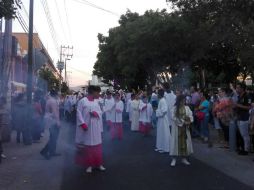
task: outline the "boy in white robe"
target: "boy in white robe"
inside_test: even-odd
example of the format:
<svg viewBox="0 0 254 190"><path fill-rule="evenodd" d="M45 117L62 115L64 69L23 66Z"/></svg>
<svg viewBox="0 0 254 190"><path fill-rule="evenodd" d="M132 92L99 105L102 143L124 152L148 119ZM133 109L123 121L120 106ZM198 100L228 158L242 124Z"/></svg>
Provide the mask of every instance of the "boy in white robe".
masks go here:
<svg viewBox="0 0 254 190"><path fill-rule="evenodd" d="M123 137L123 121L122 117L124 108L124 104L121 100L120 98L121 98L119 93L116 93L115 96L115 104L113 108L113 128L112 126L111 131L112 139L118 138L120 141Z"/></svg>
<svg viewBox="0 0 254 190"><path fill-rule="evenodd" d="M135 95L133 94L131 94L131 97L128 101L126 107L126 112L127 112L129 116L129 121L131 126L132 116L132 111L133 113L132 106L131 106L133 99L134 101Z"/></svg>
<svg viewBox="0 0 254 190"><path fill-rule="evenodd" d="M83 166L81 167L86 167L86 172L91 173L93 168L98 168L102 171L106 170L105 169L102 164L103 164L102 153L102 142L100 121L101 119L100 115L101 110L99 104L93 99L98 97L98 88L95 86L88 86L88 96L83 98L78 102L77 111L77 120L76 137L75 139L77 147L77 152L75 160L77 164Z"/></svg>
<svg viewBox="0 0 254 190"><path fill-rule="evenodd" d="M158 108L156 111L156 115L158 119L157 124L157 130L156 143L156 147L155 151L157 151L161 153L168 152L169 152L170 148L170 138L171 138L169 126L168 115L168 106L164 97L164 91L165 90L161 89L158 91L159 103Z"/></svg>
<svg viewBox="0 0 254 190"><path fill-rule="evenodd" d="M145 94L142 98L142 100L140 102L139 109L140 113L139 122L139 129L141 133L143 133L144 136L148 136L150 134L151 126L152 126L151 122L153 110L152 106L148 101L148 99L146 95Z"/></svg>
<svg viewBox="0 0 254 190"><path fill-rule="evenodd" d="M110 130L111 130L110 128L112 127L113 117L113 108L115 104L114 97L113 99L112 95L110 91L107 91L106 94L105 104L104 109L103 107L105 114L106 112L106 122L109 129Z"/></svg>

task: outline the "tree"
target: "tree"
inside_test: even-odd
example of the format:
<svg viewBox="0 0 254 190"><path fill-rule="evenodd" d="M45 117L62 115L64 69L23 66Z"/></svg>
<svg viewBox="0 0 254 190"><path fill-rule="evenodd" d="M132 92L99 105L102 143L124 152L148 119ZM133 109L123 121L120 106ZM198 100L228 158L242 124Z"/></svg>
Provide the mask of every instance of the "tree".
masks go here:
<svg viewBox="0 0 254 190"><path fill-rule="evenodd" d="M22 0L1 0L0 3L0 19L4 17L7 19L10 19L15 17L16 13L16 12L20 6L22 2L20 1Z"/></svg>
<svg viewBox="0 0 254 190"><path fill-rule="evenodd" d="M66 82L62 82L62 86L61 91L62 94L68 94L69 92L69 88Z"/></svg>
<svg viewBox="0 0 254 190"><path fill-rule="evenodd" d="M47 68L42 68L44 69L40 69L39 72L38 84L37 84L39 88L40 88L44 91L46 92L52 89L59 89L59 85L60 83L59 79L57 79L53 73Z"/></svg>
<svg viewBox="0 0 254 190"><path fill-rule="evenodd" d="M254 39L253 35L254 29L254 1L245 0L241 1L230 0L226 1L216 0L212 1L198 0L169 0L175 9L172 13L168 13L164 10L160 11L147 11L143 16L129 11L119 19L119 27L111 28L108 36L98 35L99 43L99 51L94 68L94 74L104 78L105 82L109 83L113 81L114 83L134 88L154 84L156 80L160 82L169 81L170 75L178 86L186 86L195 82L202 82L202 87L206 87L208 83L228 83L234 81L240 74L244 78L250 75L254 76L254 56L253 52L254 44ZM182 71L188 68L188 74ZM190 81L182 83L183 79Z"/></svg>
<svg viewBox="0 0 254 190"><path fill-rule="evenodd" d="M160 78L168 79L168 73L175 74L181 65L186 60L186 54L185 37L188 30L188 24L181 19L179 15L172 15L167 13L165 9L161 11L147 11L144 15L140 16L136 13L132 13L127 11L126 15L122 15L119 22L120 26L113 28L109 30L109 36L98 35L99 45L99 52L97 56L97 61L94 67L94 74L104 78L105 82L114 81L124 87L139 88L137 87L143 88L147 85L154 85L156 80Z"/></svg>
<svg viewBox="0 0 254 190"><path fill-rule="evenodd" d="M203 44L207 44L204 54L200 56L199 62L201 63L205 61L204 67L209 69L209 72L214 72L214 76L222 75L226 76L223 81L233 81L240 73L245 78L250 74L253 69L254 60L252 54L254 41L253 37L254 12L253 14L254 6L254 1L245 0L241 1L230 0L224 1L219 0L209 1L200 0L196 1L190 0L169 0L175 8L175 11L182 15L182 17L195 25L198 30L204 26L209 29L209 33L208 40ZM232 72L228 76L228 67ZM200 32L201 36L204 33Z"/></svg>

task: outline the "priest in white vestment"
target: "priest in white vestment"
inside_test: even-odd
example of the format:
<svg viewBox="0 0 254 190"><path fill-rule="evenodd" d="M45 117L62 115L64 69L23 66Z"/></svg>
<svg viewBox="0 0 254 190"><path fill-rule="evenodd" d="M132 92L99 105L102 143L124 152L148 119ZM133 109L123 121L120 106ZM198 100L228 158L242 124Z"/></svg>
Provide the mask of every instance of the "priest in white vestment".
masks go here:
<svg viewBox="0 0 254 190"><path fill-rule="evenodd" d="M187 159L189 155L193 153L193 149L191 137L190 132L190 125L193 121L193 116L192 112L189 107L184 104L186 100L184 95L181 95L177 97L176 104L172 111L172 116L173 122L171 136L172 134L171 143L170 154L173 158L172 159L171 166L175 166L176 164L176 160L177 156L182 158L182 162L186 165L190 165L189 161Z"/></svg>
<svg viewBox="0 0 254 190"><path fill-rule="evenodd" d="M158 119L157 124L157 130L156 143L156 147L155 151L157 151L161 153L168 152L169 152L170 148L170 138L171 138L169 126L168 115L168 106L166 101L164 97L164 90L162 89L161 88L158 92L159 101L158 108L156 111L156 115Z"/></svg>
<svg viewBox="0 0 254 190"><path fill-rule="evenodd" d="M131 119L132 117L131 122L131 131L139 131L139 113L140 115L139 110L140 100L139 95L135 95L135 99L133 100L131 104L132 114Z"/></svg>
<svg viewBox="0 0 254 190"><path fill-rule="evenodd" d="M176 101L176 96L172 90L170 90L170 86L169 83L164 83L163 85L165 92L164 96L168 106L168 118L170 129L172 125L173 120L172 122L172 110L175 105Z"/></svg>

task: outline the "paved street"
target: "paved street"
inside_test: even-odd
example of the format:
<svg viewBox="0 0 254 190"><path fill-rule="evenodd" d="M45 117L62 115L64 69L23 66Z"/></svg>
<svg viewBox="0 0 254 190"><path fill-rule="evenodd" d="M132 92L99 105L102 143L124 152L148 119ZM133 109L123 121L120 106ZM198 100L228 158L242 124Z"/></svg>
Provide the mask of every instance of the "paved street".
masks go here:
<svg viewBox="0 0 254 190"><path fill-rule="evenodd" d="M174 168L170 168L170 160L168 154L160 154L153 151L155 140L154 136L146 138L138 133L133 133L126 128L123 141L112 141L109 136L109 133L104 133L104 149L105 167L107 167L107 171L105 173L96 171L92 174L85 174L84 170L74 165L73 160L73 156L74 152L69 152L65 154L65 160L61 190L68 190L73 189L80 190L85 188L100 189L105 188L105 189L128 190L133 189L143 190L188 189L202 190L207 189L214 190L233 189L246 190L253 189L229 177L217 170L193 158L191 160L192 166L185 166L180 163Z"/></svg>
<svg viewBox="0 0 254 190"><path fill-rule="evenodd" d="M59 144L59 150L63 155L48 161L43 159L39 154L40 150L46 142L47 137L43 137L43 142L29 147L12 143L6 144L5 146L8 157L0 166L0 190L72 190L70 189L81 190L91 188L94 190L105 188L105 189L128 190L132 189L145 190L187 189L204 190L204 189L213 190L235 189L240 190L251 190L253 188L244 184L234 179L238 178L246 184L253 185L245 174L246 171L249 176L253 176L253 166L252 162L247 162L251 157L244 158L233 156L223 150L212 149L208 150L206 146L201 144L195 144L196 154L194 155L204 161L204 163L192 157L191 160L192 165L187 167L183 165L179 162L175 168L170 168L170 160L168 154L159 154L153 150L155 141L154 133L151 137L145 138L141 134L130 132L126 126L123 141L111 140L107 131L104 132L104 156L106 172L95 171L91 174L85 174L84 170L74 164L73 158L75 151L73 144L73 132L66 126L62 128ZM214 160L213 155L221 157ZM231 176L236 178L228 177L229 171ZM246 170L248 166L251 170ZM237 160L240 164L235 163ZM210 157L210 161L206 160ZM219 160L216 164L215 160ZM220 171L214 168L220 169Z"/></svg>

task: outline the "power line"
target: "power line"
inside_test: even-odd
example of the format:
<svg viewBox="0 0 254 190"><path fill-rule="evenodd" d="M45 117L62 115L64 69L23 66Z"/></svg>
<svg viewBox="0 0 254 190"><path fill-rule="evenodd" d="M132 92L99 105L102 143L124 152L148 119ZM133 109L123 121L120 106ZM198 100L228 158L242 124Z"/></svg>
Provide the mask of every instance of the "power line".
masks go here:
<svg viewBox="0 0 254 190"><path fill-rule="evenodd" d="M28 27L23 18L19 11L17 11L16 17L21 26L26 33L28 33Z"/></svg>
<svg viewBox="0 0 254 190"><path fill-rule="evenodd" d="M50 31L51 36L55 46L57 53L61 52L60 51L59 48L59 46L56 33L52 20L52 19L49 9L47 2L47 0L41 0L42 6L43 4L44 11L46 16Z"/></svg>
<svg viewBox="0 0 254 190"><path fill-rule="evenodd" d="M29 16L28 12L25 7L23 2L21 2L22 9L19 10L22 10L23 8L23 12L24 11L27 18L29 21ZM36 28L34 24L33 28L36 33L38 33L37 29Z"/></svg>
<svg viewBox="0 0 254 190"><path fill-rule="evenodd" d="M70 28L69 19L67 11L66 0L64 0L65 13L66 17L67 24L68 28L67 26L70 39L71 44L72 42L72 40Z"/></svg>
<svg viewBox="0 0 254 190"><path fill-rule="evenodd" d="M59 20L61 25L62 30L64 34L65 40L67 39L67 42L68 40L65 30L61 17L61 16L58 6L57 0L54 0L58 15ZM67 22L68 24L68 21Z"/></svg>
<svg viewBox="0 0 254 190"><path fill-rule="evenodd" d="M100 10L111 14L115 16L120 17L120 14L117 13L106 9L90 2L86 0L72 0L86 5L87 5Z"/></svg>
<svg viewBox="0 0 254 190"><path fill-rule="evenodd" d="M28 35L29 29L29 28L26 22L23 17L19 11L17 11L16 17L22 28L27 35ZM33 41L33 43L38 45L39 47L37 40L36 42L34 38Z"/></svg>
<svg viewBox="0 0 254 190"><path fill-rule="evenodd" d="M69 66L69 68L83 74L91 76L90 75L92 74L84 71L82 71L73 67Z"/></svg>

